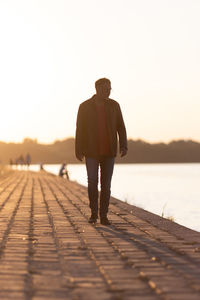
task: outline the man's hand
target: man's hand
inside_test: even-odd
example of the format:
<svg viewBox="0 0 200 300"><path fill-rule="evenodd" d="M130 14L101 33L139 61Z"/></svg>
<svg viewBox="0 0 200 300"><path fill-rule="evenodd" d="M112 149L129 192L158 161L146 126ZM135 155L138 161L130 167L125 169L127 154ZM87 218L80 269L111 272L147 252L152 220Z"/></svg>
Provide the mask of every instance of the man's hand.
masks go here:
<svg viewBox="0 0 200 300"><path fill-rule="evenodd" d="M80 161L82 162L84 157L84 156L80 154L81 155L76 155L76 158Z"/></svg>
<svg viewBox="0 0 200 300"><path fill-rule="evenodd" d="M126 155L127 153L127 149L123 148L120 150L120 156L122 157Z"/></svg>

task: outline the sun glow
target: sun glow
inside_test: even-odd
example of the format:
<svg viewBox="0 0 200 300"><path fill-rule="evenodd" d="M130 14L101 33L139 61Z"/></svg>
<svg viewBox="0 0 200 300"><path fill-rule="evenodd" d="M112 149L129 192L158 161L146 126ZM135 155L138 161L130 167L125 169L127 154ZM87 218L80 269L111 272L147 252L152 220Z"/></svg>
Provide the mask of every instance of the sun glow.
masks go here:
<svg viewBox="0 0 200 300"><path fill-rule="evenodd" d="M199 125L200 93L199 89L200 73L200 39L198 30L200 26L200 1L184 1L176 0L172 1L144 0L140 1L104 0L100 2L96 0L57 1L53 0L28 1L2 0L0 4L0 38L1 42L0 55L0 80L1 84L0 95L1 102L0 135L0 140L7 141L21 141L25 137L37 138L40 142L51 142L56 139L62 139L68 136L74 136L77 110L80 103L95 94L94 83L99 77L107 77L111 79L113 89L111 97L117 100L121 105L127 127L128 136L132 138L138 138L156 141L161 140L165 141L176 138L192 138L200 141Z"/></svg>

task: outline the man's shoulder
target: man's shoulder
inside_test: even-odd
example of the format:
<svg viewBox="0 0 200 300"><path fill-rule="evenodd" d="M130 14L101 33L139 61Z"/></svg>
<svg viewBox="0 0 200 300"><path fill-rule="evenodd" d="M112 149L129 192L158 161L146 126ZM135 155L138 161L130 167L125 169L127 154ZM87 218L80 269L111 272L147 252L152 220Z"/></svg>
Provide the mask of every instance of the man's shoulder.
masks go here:
<svg viewBox="0 0 200 300"><path fill-rule="evenodd" d="M92 104L94 99L93 100L94 97L94 96L84 101L80 104L81 107L85 107L91 104Z"/></svg>
<svg viewBox="0 0 200 300"><path fill-rule="evenodd" d="M114 109L117 109L118 110L120 106L118 102L117 101L110 98L109 97L109 102L110 106Z"/></svg>
<svg viewBox="0 0 200 300"><path fill-rule="evenodd" d="M92 96L92 97L82 102L80 105L81 108L85 108L91 105L93 105L94 101L94 97L96 96ZM107 103L112 106L115 107L119 107L119 103L115 100L110 98L106 101L108 101Z"/></svg>
<svg viewBox="0 0 200 300"><path fill-rule="evenodd" d="M110 103L113 105L118 106L119 104L116 100L109 98Z"/></svg>

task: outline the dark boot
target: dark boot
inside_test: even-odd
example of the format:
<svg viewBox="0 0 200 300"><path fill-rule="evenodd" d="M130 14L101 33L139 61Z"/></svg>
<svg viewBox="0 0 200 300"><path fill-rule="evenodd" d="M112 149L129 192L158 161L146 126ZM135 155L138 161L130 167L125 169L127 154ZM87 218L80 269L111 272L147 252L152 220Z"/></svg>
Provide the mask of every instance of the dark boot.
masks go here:
<svg viewBox="0 0 200 300"><path fill-rule="evenodd" d="M107 225L105 226L110 225L111 225L111 223L107 217L108 216L103 216L102 218L101 216L100 223L103 225Z"/></svg>
<svg viewBox="0 0 200 300"><path fill-rule="evenodd" d="M98 221L97 220L98 216L96 214L92 213L90 219L89 217L89 221L87 222L94 224Z"/></svg>

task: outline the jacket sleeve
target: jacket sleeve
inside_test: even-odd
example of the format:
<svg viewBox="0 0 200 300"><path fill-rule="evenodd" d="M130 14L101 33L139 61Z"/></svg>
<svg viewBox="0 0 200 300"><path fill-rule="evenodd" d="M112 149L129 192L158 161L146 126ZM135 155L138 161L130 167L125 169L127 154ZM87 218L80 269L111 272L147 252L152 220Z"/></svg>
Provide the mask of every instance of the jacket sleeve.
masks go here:
<svg viewBox="0 0 200 300"><path fill-rule="evenodd" d="M128 150L127 141L127 137L126 130L122 114L121 109L119 103L118 105L118 110L117 127L117 131L119 136L119 140L120 150L123 149L124 149Z"/></svg>
<svg viewBox="0 0 200 300"><path fill-rule="evenodd" d="M79 108L77 116L76 127L75 144L75 153L76 157L80 155L83 155L83 141L84 137L83 132L84 128L83 119L83 109L81 104L79 107Z"/></svg>

